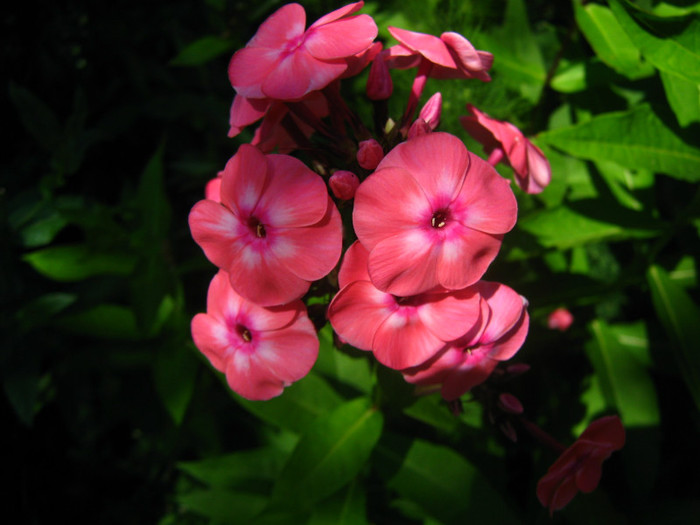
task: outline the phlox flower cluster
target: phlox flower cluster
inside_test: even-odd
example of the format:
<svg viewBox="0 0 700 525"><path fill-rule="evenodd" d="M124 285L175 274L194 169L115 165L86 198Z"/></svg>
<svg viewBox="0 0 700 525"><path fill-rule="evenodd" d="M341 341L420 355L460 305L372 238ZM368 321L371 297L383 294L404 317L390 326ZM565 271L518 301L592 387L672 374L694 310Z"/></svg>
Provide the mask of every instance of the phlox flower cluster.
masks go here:
<svg viewBox="0 0 700 525"><path fill-rule="evenodd" d="M511 359L524 343L528 329L527 301L506 284L483 280L506 235L517 223L517 202L510 183L493 167L502 159L514 169L517 184L526 191L541 191L549 180L549 165L539 149L510 124L491 119L471 105L463 123L491 156L488 161L468 150L459 137L438 130L442 109L442 94L433 92L415 116L429 78L488 83L493 54L476 49L464 36L448 31L438 37L393 27L387 28L397 43L389 47L377 40L377 25L369 15L360 13L364 3L355 1L307 25L305 8L295 2L281 7L264 22L244 48L234 52L227 74L235 92L229 116L229 136L236 137L245 127L258 123L250 143L241 145L219 174L206 185L203 199L193 206L189 219L192 236L218 271L210 285L206 312L196 315L191 325L194 342L236 393L250 399L270 399L309 372L320 350L316 330L328 321L342 342L371 353L380 364L399 371L407 381L453 401L488 379L499 363ZM367 104L373 105L374 125L365 124L343 96L342 83L366 74ZM387 99L393 96L393 69L414 69L416 74L403 112L396 121L389 117ZM325 316L310 317L305 304L310 297L327 305Z"/></svg>

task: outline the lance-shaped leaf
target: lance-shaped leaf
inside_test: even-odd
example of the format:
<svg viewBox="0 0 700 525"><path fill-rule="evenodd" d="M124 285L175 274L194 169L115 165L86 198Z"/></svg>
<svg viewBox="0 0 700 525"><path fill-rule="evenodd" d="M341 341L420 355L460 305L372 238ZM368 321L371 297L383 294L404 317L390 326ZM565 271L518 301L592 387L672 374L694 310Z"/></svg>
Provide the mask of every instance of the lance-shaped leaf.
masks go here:
<svg viewBox="0 0 700 525"><path fill-rule="evenodd" d="M650 65L642 63L639 50L623 30L616 18L609 8L598 4L590 3L583 5L577 0L574 4L575 18L581 30L598 57L606 64L625 76L634 79L651 75L654 71Z"/></svg>
<svg viewBox="0 0 700 525"><path fill-rule="evenodd" d="M96 250L85 244L77 244L73 245L52 246L26 254L22 259L29 263L36 271L49 278L58 281L77 281L98 275L129 275L133 270L137 259L133 255L122 252L105 252Z"/></svg>
<svg viewBox="0 0 700 525"><path fill-rule="evenodd" d="M644 11L626 0L610 0L610 5L612 10L623 29L648 61L660 70L676 74L691 82L700 83L700 21L700 17L695 14L679 17L660 17Z"/></svg>
<svg viewBox="0 0 700 525"><path fill-rule="evenodd" d="M689 81L676 73L661 71L660 75L669 104L674 112L678 121L681 126L686 126L693 122L700 122L700 83Z"/></svg>
<svg viewBox="0 0 700 525"><path fill-rule="evenodd" d="M310 508L316 503L326 498L350 482L362 469L380 436L383 423L382 414L365 398L359 398L342 405L330 413L315 420L301 437L289 460L285 466L273 490L273 506L281 508Z"/></svg>
<svg viewBox="0 0 700 525"><path fill-rule="evenodd" d="M559 129L540 134L538 140L582 159L612 161L628 168L646 169L670 175L676 178L693 182L700 181L700 149L687 143L661 120L648 105L644 104L628 111L607 113L572 127Z"/></svg>
<svg viewBox="0 0 700 525"><path fill-rule="evenodd" d="M697 345L700 340L700 309L680 285L674 282L661 267L655 265L650 267L647 273L647 278L651 291L655 310L672 343L668 349L674 356L683 378L697 406L700 410L700 352Z"/></svg>

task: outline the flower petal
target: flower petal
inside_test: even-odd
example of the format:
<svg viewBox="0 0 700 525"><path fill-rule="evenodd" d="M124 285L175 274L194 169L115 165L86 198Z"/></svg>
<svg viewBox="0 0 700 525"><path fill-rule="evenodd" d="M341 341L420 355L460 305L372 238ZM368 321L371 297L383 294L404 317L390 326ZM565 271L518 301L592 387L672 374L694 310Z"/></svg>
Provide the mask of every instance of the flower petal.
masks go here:
<svg viewBox="0 0 700 525"><path fill-rule="evenodd" d="M458 68L445 43L439 38L432 35L410 31L389 26L388 30L392 36L404 46L421 54L431 62L449 68Z"/></svg>
<svg viewBox="0 0 700 525"><path fill-rule="evenodd" d="M193 206L188 219L192 236L202 249L209 260L219 268L228 269L237 250L237 240L247 233L247 229L230 210L218 203L210 200L203 200L198 202Z"/></svg>
<svg viewBox="0 0 700 525"><path fill-rule="evenodd" d="M233 213L242 218L246 218L253 214L264 191L268 175L268 163L264 154L255 147L244 143L239 148L237 152L227 163L223 172L220 193L221 200Z"/></svg>
<svg viewBox="0 0 700 525"><path fill-rule="evenodd" d="M372 350L378 361L388 367L399 370L419 365L432 357L444 346L444 342L430 332L415 313L405 312L406 309L400 308L392 313L377 329L372 346Z"/></svg>
<svg viewBox="0 0 700 525"><path fill-rule="evenodd" d="M313 56L321 60L331 60L349 57L365 50L370 46L377 35L377 26L369 15L363 14L310 28L307 34L304 45L307 51Z"/></svg>
<svg viewBox="0 0 700 525"><path fill-rule="evenodd" d="M222 372L225 371L226 362L229 345L228 331L225 324L210 315L199 313L194 316L191 325L191 331L194 344L207 358L214 368Z"/></svg>
<svg viewBox="0 0 700 525"><path fill-rule="evenodd" d="M462 235L453 235L445 239L440 248L437 265L437 279L440 285L448 289L461 289L478 281L484 274L497 255L502 242L502 235L492 235L463 226L454 229Z"/></svg>
<svg viewBox="0 0 700 525"><path fill-rule="evenodd" d="M367 265L368 263L369 253L359 241L355 241L345 252L338 275L338 282L341 289L352 282L361 280L370 281Z"/></svg>
<svg viewBox="0 0 700 525"><path fill-rule="evenodd" d="M316 59L302 46L282 59L268 74L262 83L262 92L268 97L279 100L298 100L312 91L320 90L339 77L347 68L347 64L343 62L327 62Z"/></svg>
<svg viewBox="0 0 700 525"><path fill-rule="evenodd" d="M265 368L261 368L254 358L254 354L238 351L232 357L228 362L225 373L227 381L231 389L243 397L252 400L267 400L280 395L283 391L284 387L284 383L277 378Z"/></svg>
<svg viewBox="0 0 700 525"><path fill-rule="evenodd" d="M474 287L446 294L426 294L422 296L425 302L417 307L418 316L426 327L444 342L453 341L463 336L468 332L479 322L481 313L481 298Z"/></svg>

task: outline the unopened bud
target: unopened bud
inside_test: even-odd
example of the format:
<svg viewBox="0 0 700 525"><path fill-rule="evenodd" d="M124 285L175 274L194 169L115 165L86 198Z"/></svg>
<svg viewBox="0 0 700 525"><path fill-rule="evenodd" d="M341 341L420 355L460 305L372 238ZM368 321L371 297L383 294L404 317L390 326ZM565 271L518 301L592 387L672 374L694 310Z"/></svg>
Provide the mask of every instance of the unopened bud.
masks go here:
<svg viewBox="0 0 700 525"><path fill-rule="evenodd" d="M382 147L374 138L359 142L359 148L357 154L357 160L359 165L363 168L369 170L374 170L385 155Z"/></svg>
<svg viewBox="0 0 700 525"><path fill-rule="evenodd" d="M426 121L419 117L410 127L407 135L407 139L412 139L418 136L424 135L430 133L432 130L430 126Z"/></svg>
<svg viewBox="0 0 700 525"><path fill-rule="evenodd" d="M548 327L551 329L556 329L562 331L566 331L570 327L574 320L573 316L567 309L563 308L558 308L551 312L548 318Z"/></svg>
<svg viewBox="0 0 700 525"><path fill-rule="evenodd" d="M423 119L430 127L431 130L435 130L440 122L442 106L442 98L441 93L438 92L431 96L428 100L419 113L419 119Z"/></svg>
<svg viewBox="0 0 700 525"><path fill-rule="evenodd" d="M353 198L359 185L359 179L354 173L344 170L338 170L331 175L329 182L331 189L335 197L342 200L349 200Z"/></svg>
<svg viewBox="0 0 700 525"><path fill-rule="evenodd" d="M522 414L524 410L522 405L518 398L511 394L507 393L502 393L499 397L498 404L499 408L505 412L516 415Z"/></svg>
<svg viewBox="0 0 700 525"><path fill-rule="evenodd" d="M384 59L384 51L374 59L371 65L367 82L366 91L368 98L375 101L384 100L388 99L391 95L393 91L393 82L387 64Z"/></svg>

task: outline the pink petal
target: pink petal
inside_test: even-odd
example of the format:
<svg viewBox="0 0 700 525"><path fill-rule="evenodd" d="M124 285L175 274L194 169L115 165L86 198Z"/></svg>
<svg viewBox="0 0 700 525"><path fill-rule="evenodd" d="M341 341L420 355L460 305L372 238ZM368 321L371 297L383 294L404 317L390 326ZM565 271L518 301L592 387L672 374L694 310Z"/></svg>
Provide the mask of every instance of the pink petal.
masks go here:
<svg viewBox="0 0 700 525"><path fill-rule="evenodd" d="M296 3L291 3L280 8L271 15L263 22L254 36L248 43L246 47L260 47L277 49L282 50L288 42L304 34L306 22L306 15L303 7Z"/></svg>
<svg viewBox="0 0 700 525"><path fill-rule="evenodd" d="M235 52L229 64L228 69L229 80L238 95L254 99L262 99L266 97L261 87L262 83L277 65L281 58L281 52L279 48L246 47Z"/></svg>
<svg viewBox="0 0 700 525"><path fill-rule="evenodd" d="M361 183L356 193L353 214L353 222L356 234L364 246L371 251L377 243L388 237L428 224L432 215L432 210L425 194L419 183L406 171L402 169L391 168L384 170L378 170Z"/></svg>
<svg viewBox="0 0 700 525"><path fill-rule="evenodd" d="M234 98L231 108L229 121L230 125L240 128L244 127L262 118L265 114L272 103L270 99L252 99L237 94Z"/></svg>
<svg viewBox="0 0 700 525"><path fill-rule="evenodd" d="M219 270L210 283L207 294L207 314L213 318L217 319L224 323L229 319L235 319L238 315L245 301L233 290L230 284L228 273L223 270Z"/></svg>
<svg viewBox="0 0 700 525"><path fill-rule="evenodd" d="M207 358L211 363L214 368L222 372L225 370L227 355L229 347L228 331L226 325L210 316L205 314L200 313L195 315L191 324L191 331L193 340L195 345Z"/></svg>
<svg viewBox="0 0 700 525"><path fill-rule="evenodd" d="M602 476L602 462L593 458L587 458L579 467L575 474L575 482L578 489L585 493L591 493L598 485Z"/></svg>
<svg viewBox="0 0 700 525"><path fill-rule="evenodd" d="M441 384L449 373L462 362L462 351L451 346L446 346L430 359L417 366L402 370L405 380L410 383L421 385L430 385Z"/></svg>
<svg viewBox="0 0 700 525"><path fill-rule="evenodd" d="M483 64L480 56L475 48L466 38L459 34L454 32L445 32L439 37L454 54L456 61L462 66L468 69L477 71L483 69Z"/></svg>
<svg viewBox="0 0 700 525"><path fill-rule="evenodd" d="M221 200L232 212L243 219L251 215L256 208L261 197L268 177L267 161L263 153L253 146L244 144L239 147L238 151L228 162L223 172L220 193Z"/></svg>
<svg viewBox="0 0 700 525"><path fill-rule="evenodd" d="M328 210L325 217L319 222L311 226L299 228L282 228L278 230L280 242L271 243L270 248L280 262L284 262L288 270L304 280L313 281L323 278L334 268L339 261L342 249L342 225L340 215L330 197L326 195Z"/></svg>
<svg viewBox="0 0 700 525"><path fill-rule="evenodd" d="M331 82L339 77L347 68L346 62L325 62L315 58L302 46L284 58L271 70L262 83L262 92L268 97L280 100L298 100L310 92L324 88Z"/></svg>
<svg viewBox="0 0 700 525"><path fill-rule="evenodd" d="M561 484L557 487L551 497L550 503L549 504L550 512L564 508L575 496L578 492L578 488L576 486L575 481L573 476L570 476L562 480Z"/></svg>
<svg viewBox="0 0 700 525"><path fill-rule="evenodd" d="M417 137L410 141L400 144L390 151L379 164L378 170L389 167L404 168L419 182L432 205L435 201L442 198L448 202L458 194L465 180L465 176L470 170L470 158L464 144L455 136L442 132L437 132Z"/></svg>
<svg viewBox="0 0 700 525"><path fill-rule="evenodd" d="M364 1L359 1L354 3L348 4L325 15L320 18L311 25L309 29L321 26L335 21L359 11L364 6Z"/></svg>
<svg viewBox="0 0 700 525"><path fill-rule="evenodd" d="M247 227L241 223L232 212L222 205L210 200L201 200L194 205L189 215L189 224L192 236L202 249L209 260L220 268L228 269L237 250L237 240L247 234Z"/></svg>
<svg viewBox="0 0 700 525"><path fill-rule="evenodd" d="M290 271L266 249L261 249L254 243L243 246L239 246L236 258L232 262L229 272L232 286L239 294L250 301L265 306L281 305L302 297L308 290L310 286L309 282L298 277Z"/></svg>
<svg viewBox="0 0 700 525"><path fill-rule="evenodd" d="M527 192L531 194L540 193L551 181L551 168L549 162L540 149L529 141L527 141L527 153L528 175L527 183L526 187L520 187Z"/></svg>
<svg viewBox="0 0 700 525"><path fill-rule="evenodd" d="M441 391L442 397L448 401L456 399L463 395L474 387L484 382L490 376L498 362L486 357L473 366L457 368L445 378Z"/></svg>
<svg viewBox="0 0 700 525"><path fill-rule="evenodd" d="M482 277L498 253L502 240L502 235L492 235L458 225L454 230L462 235L454 235L445 239L437 253L438 258L437 265L437 280L439 284L448 289L460 289L475 283Z"/></svg>
<svg viewBox="0 0 700 525"><path fill-rule="evenodd" d="M282 306L264 307L250 301L243 300L238 318L239 322L252 331L263 332L282 329L288 326L300 316L306 316L306 310L304 304L300 301L293 301Z"/></svg>
<svg viewBox="0 0 700 525"><path fill-rule="evenodd" d="M453 205L464 211L465 217L462 221L465 226L487 233L502 234L511 230L517 221L517 202L508 181L499 176L493 167L485 161L472 153L468 153L471 160L469 171L460 193L456 198Z"/></svg>
<svg viewBox="0 0 700 525"><path fill-rule="evenodd" d="M504 361L513 357L523 345L527 336L529 325L529 314L524 310L521 317L514 327L493 345L489 353L490 357L495 360Z"/></svg>
<svg viewBox="0 0 700 525"><path fill-rule="evenodd" d="M297 159L286 155L271 154L267 156L267 160L269 168L266 186L258 202L255 212L256 217L267 226L279 228L286 228L307 226L317 223L323 219L328 209L328 195L325 184L320 176L306 167L304 163Z"/></svg>
<svg viewBox="0 0 700 525"><path fill-rule="evenodd" d="M445 43L439 38L432 35L410 31L389 26L388 30L393 37L406 47L421 54L431 62L449 68L455 68L458 66L449 52Z"/></svg>
<svg viewBox="0 0 700 525"><path fill-rule="evenodd" d="M308 52L317 59L324 60L330 60L350 57L367 49L372 43L377 34L377 27L370 15L359 15L353 17L340 20L313 28L308 31L304 44Z"/></svg>
<svg viewBox="0 0 700 525"><path fill-rule="evenodd" d="M424 232L417 230L408 230L380 242L370 251L368 268L371 279L376 287L392 294L404 297L415 295L431 290L438 285L437 275L438 251L426 238Z"/></svg>
<svg viewBox="0 0 700 525"><path fill-rule="evenodd" d="M488 304L491 311L491 315L486 329L479 342L484 345L496 342L507 333L513 329L517 323L521 320L524 309L523 299L519 294L509 287L500 283L483 281L478 284L480 292Z"/></svg>
<svg viewBox="0 0 700 525"><path fill-rule="evenodd" d="M372 350L378 361L388 367L399 370L419 365L432 357L444 346L444 342L430 332L415 314L407 313L401 308L389 316L377 329L372 346Z"/></svg>
<svg viewBox="0 0 700 525"><path fill-rule="evenodd" d="M267 400L280 395L283 391L285 384L264 368L262 370L254 358L254 354L251 354L239 351L235 353L229 361L225 372L227 381L231 389L243 397L252 400Z"/></svg>
<svg viewBox="0 0 700 525"><path fill-rule="evenodd" d="M361 280L370 281L368 270L368 263L369 253L359 241L355 241L346 251L338 275L338 282L341 289L352 282Z"/></svg>
<svg viewBox="0 0 700 525"><path fill-rule="evenodd" d="M390 295L380 291L368 281L354 281L341 289L332 300L328 310L328 318L336 333L352 346L362 350L371 350L375 334L380 325L384 322L395 308L395 302Z"/></svg>
<svg viewBox="0 0 700 525"><path fill-rule="evenodd" d="M589 425L579 438L579 440L586 440L609 446L613 450L619 450L624 446L625 440L625 430L619 417L617 416L607 416L593 421Z"/></svg>
<svg viewBox="0 0 700 525"><path fill-rule="evenodd" d="M417 308L418 315L423 324L435 335L443 341L447 342L455 340L463 336L468 332L479 322L481 313L481 299L476 290L474 288L446 294L424 294L425 302Z"/></svg>

